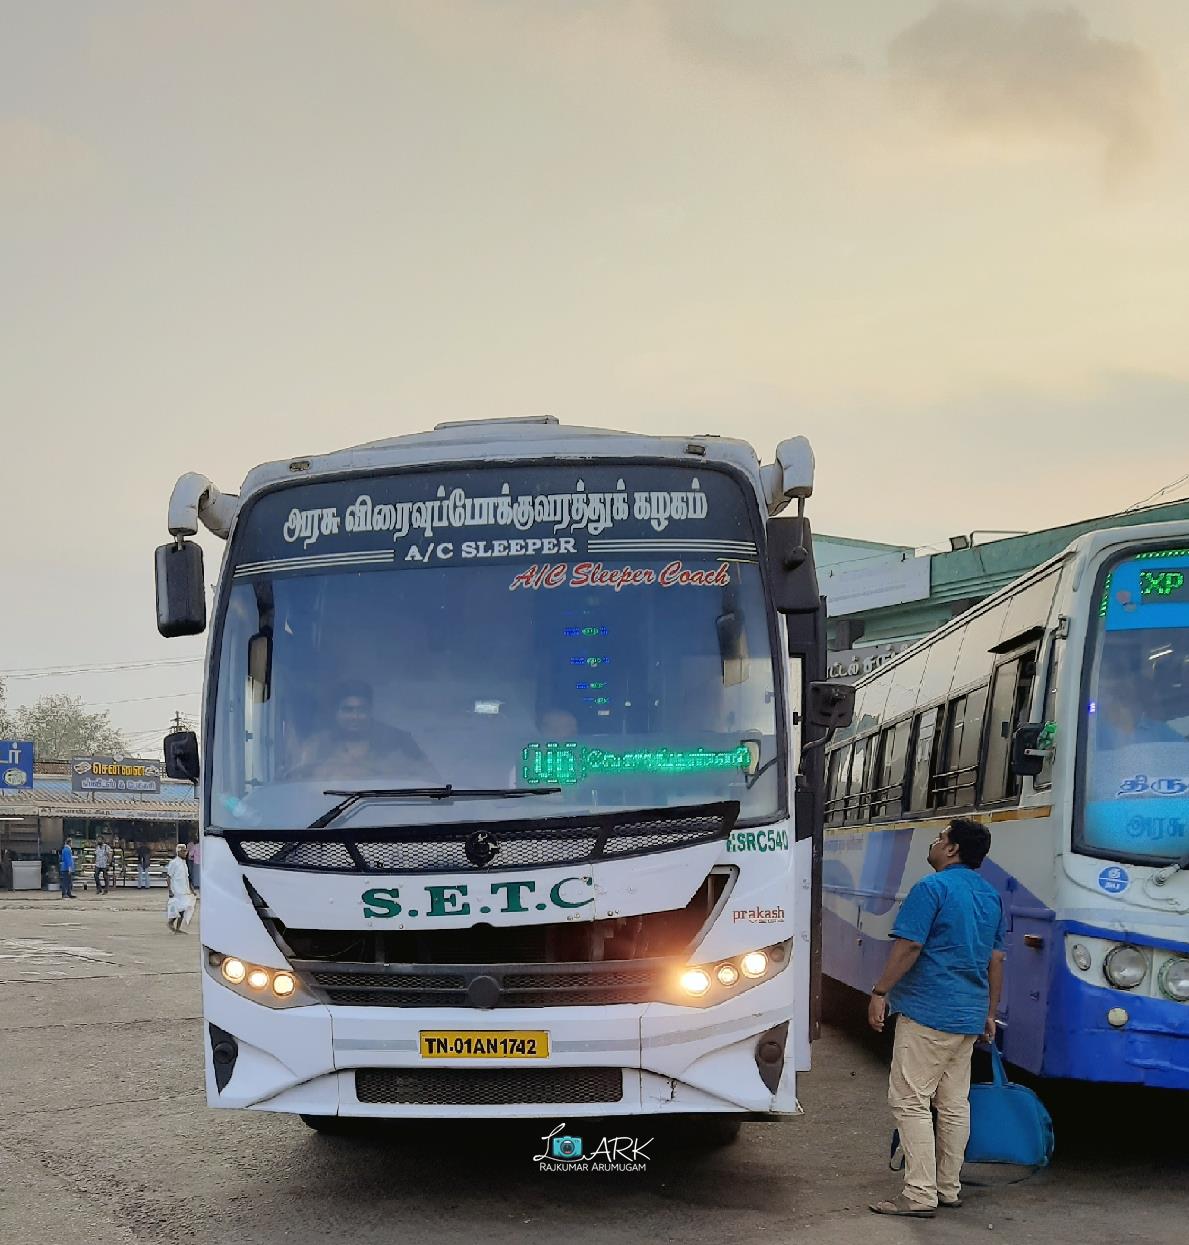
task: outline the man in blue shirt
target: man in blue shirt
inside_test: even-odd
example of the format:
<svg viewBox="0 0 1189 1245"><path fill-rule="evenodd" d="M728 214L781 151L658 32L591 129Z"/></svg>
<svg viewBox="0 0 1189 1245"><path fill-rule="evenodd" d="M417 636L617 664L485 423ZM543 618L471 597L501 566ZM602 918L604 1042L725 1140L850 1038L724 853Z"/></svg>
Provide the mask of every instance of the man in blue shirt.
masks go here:
<svg viewBox="0 0 1189 1245"><path fill-rule="evenodd" d="M73 877L75 864L71 838L67 836L61 849L59 867L61 899L74 898L73 885Z"/></svg>
<svg viewBox="0 0 1189 1245"><path fill-rule="evenodd" d="M1002 982L1004 951L1004 915L998 894L977 872L990 847L990 833L983 824L958 817L930 845L927 861L935 872L915 883L904 900L892 930L893 944L887 966L872 991L868 1016L872 1028L882 1032L889 1009L898 1012L888 1098L906 1157L904 1191L894 1199L873 1204L870 1209L877 1213L933 1218L937 1207L960 1207L960 1171L969 1133L970 1052L979 1037L992 1041ZM937 1111L937 1129L934 1135L931 1107Z"/></svg>

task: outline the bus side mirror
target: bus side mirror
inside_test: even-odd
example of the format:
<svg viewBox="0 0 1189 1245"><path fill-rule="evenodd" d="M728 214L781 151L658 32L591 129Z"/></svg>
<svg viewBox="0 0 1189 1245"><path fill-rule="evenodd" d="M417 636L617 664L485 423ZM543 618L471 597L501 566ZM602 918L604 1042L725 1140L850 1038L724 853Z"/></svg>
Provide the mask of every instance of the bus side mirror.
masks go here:
<svg viewBox="0 0 1189 1245"><path fill-rule="evenodd" d="M195 732L190 730L171 732L163 741L166 774L169 778L186 780L194 783L198 781L200 770L198 744Z"/></svg>
<svg viewBox="0 0 1189 1245"><path fill-rule="evenodd" d="M833 682L809 682L806 712L806 719L809 725L830 730L845 728L853 721L856 688L852 685Z"/></svg>
<svg viewBox="0 0 1189 1245"><path fill-rule="evenodd" d="M812 551L812 536L808 520L802 517L789 516L769 518L766 527L766 545L768 570L774 606L778 612L785 614L815 613L820 607L820 597Z"/></svg>
<svg viewBox="0 0 1189 1245"><path fill-rule="evenodd" d="M167 638L201 634L206 628L206 609L203 552L198 544L183 539L157 548L155 554L155 573L158 633Z"/></svg>
<svg viewBox="0 0 1189 1245"><path fill-rule="evenodd" d="M1011 770L1016 776L1038 776L1043 769L1045 754L1037 750L1037 745L1044 727L1042 723L1030 723L1019 726L1012 737Z"/></svg>

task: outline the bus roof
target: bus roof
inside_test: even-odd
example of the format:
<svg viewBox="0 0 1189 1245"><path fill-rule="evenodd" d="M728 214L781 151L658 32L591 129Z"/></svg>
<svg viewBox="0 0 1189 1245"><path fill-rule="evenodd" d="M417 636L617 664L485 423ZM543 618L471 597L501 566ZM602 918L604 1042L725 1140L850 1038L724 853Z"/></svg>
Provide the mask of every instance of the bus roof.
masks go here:
<svg viewBox="0 0 1189 1245"><path fill-rule="evenodd" d="M490 419L441 424L429 431L398 436L326 453L278 460L255 467L245 478L240 495L242 501L256 491L299 474L304 478L447 462L505 462L555 456L570 458L649 457L680 459L695 465L700 462L736 467L758 481L759 462L752 446L744 441L707 434L690 437L662 436L561 425L549 416L515 419Z"/></svg>
<svg viewBox="0 0 1189 1245"><path fill-rule="evenodd" d="M1082 533L1057 554L1047 559L922 638L917 642L856 681L856 690L883 676L953 630L966 624L969 620L990 609L1031 581L1040 578L1055 566L1069 559L1076 559L1082 566L1096 558L1098 554L1113 547L1138 543L1186 541L1189 537L1189 523L1181 521L1108 527Z"/></svg>

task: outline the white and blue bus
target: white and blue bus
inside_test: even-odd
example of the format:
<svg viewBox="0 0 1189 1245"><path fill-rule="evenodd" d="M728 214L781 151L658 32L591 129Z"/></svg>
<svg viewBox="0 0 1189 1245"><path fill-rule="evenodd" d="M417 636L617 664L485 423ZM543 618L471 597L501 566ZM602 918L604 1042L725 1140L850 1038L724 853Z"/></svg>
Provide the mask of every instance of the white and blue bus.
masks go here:
<svg viewBox="0 0 1189 1245"><path fill-rule="evenodd" d="M999 1038L1008 1060L1039 1076L1189 1089L1189 526L1166 524L1100 530L1084 536L1059 555L959 617L857 684L854 723L836 735L827 750L823 936L825 975L867 992L883 968L896 909L911 885L927 871L927 845L954 815L970 815L990 825L993 847L981 871L1001 892L1010 929Z"/></svg>
<svg viewBox="0 0 1189 1245"><path fill-rule="evenodd" d="M561 427L552 419L473 422L253 470L234 497L194 474L179 480L170 505L170 543L157 550L158 628L167 636L206 630L199 523L227 541L209 631L200 777L196 735L179 731L165 741L169 773L202 781L203 867L201 919L207 1096L211 1105L298 1113L315 1128L332 1131L345 1117L691 1115L729 1131L741 1117L796 1113L796 1071L809 1065L816 792L798 766L801 723L845 719L849 692L823 684L822 614L803 503L812 490L813 457L803 437L781 443L774 463L761 468L750 445L718 437L668 438Z"/></svg>

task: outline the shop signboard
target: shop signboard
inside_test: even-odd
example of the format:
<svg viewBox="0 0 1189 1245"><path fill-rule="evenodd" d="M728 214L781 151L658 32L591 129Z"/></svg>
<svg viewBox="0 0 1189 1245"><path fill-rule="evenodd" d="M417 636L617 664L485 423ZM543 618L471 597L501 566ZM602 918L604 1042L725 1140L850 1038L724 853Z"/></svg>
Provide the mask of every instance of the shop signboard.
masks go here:
<svg viewBox="0 0 1189 1245"><path fill-rule="evenodd" d="M85 756L72 758L70 766L72 792L101 792L147 794L159 794L161 787L162 763L158 761L133 758L117 758L110 756Z"/></svg>
<svg viewBox="0 0 1189 1245"><path fill-rule="evenodd" d="M829 570L820 579L821 590L827 599L827 613L831 618L929 599L931 587L930 574L931 557L900 556L874 559L854 569Z"/></svg>
<svg viewBox="0 0 1189 1245"><path fill-rule="evenodd" d="M0 789L26 789L33 787L34 759L35 749L33 741L0 740Z"/></svg>

